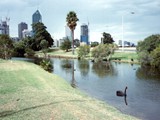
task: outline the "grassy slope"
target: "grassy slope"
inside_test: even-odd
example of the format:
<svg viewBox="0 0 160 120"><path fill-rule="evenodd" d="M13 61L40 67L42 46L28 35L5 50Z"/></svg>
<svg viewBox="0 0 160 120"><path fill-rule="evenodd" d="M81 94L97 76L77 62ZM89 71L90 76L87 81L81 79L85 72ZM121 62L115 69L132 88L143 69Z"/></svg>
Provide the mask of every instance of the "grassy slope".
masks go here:
<svg viewBox="0 0 160 120"><path fill-rule="evenodd" d="M106 104L101 101L96 100L85 95L78 90L73 88L64 80L56 75L46 72L38 66L31 63L16 61L6 61L0 60L0 119L5 120L63 120L108 120L106 119L113 120L119 120L119 119L123 120L135 119L135 118L123 114L118 111L114 108Z"/></svg>

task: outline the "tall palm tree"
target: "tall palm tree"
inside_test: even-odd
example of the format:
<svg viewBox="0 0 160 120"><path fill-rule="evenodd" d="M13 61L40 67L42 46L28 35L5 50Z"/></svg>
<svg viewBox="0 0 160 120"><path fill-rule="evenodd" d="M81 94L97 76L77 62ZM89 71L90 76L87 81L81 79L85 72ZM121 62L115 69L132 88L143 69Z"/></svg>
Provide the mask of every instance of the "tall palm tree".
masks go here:
<svg viewBox="0 0 160 120"><path fill-rule="evenodd" d="M67 25L70 29L72 34L72 53L74 56L74 31L77 25L77 23L76 22L80 20L78 19L76 13L74 11L70 11L67 15L66 19Z"/></svg>

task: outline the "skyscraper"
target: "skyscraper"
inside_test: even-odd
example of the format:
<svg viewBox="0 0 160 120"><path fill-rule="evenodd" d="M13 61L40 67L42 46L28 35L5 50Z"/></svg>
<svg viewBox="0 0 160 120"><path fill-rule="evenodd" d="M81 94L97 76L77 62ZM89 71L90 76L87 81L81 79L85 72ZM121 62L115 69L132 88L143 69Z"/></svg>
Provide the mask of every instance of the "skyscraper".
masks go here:
<svg viewBox="0 0 160 120"><path fill-rule="evenodd" d="M70 28L67 26L65 26L65 37L69 39L71 42L72 38L72 34Z"/></svg>
<svg viewBox="0 0 160 120"><path fill-rule="evenodd" d="M28 29L28 25L24 22L20 22L22 23L18 24L18 36L20 40L23 38L23 30L24 30Z"/></svg>
<svg viewBox="0 0 160 120"><path fill-rule="evenodd" d="M32 24L39 23L37 22L42 22L42 17L38 9L32 16Z"/></svg>
<svg viewBox="0 0 160 120"><path fill-rule="evenodd" d="M5 21L1 21L0 26L0 34L4 34L9 35L9 24L8 26L6 19Z"/></svg>
<svg viewBox="0 0 160 120"><path fill-rule="evenodd" d="M89 38L88 31L89 33L88 26L89 25L84 24L82 25L81 26L81 31L80 42L86 43L88 46L89 42Z"/></svg>

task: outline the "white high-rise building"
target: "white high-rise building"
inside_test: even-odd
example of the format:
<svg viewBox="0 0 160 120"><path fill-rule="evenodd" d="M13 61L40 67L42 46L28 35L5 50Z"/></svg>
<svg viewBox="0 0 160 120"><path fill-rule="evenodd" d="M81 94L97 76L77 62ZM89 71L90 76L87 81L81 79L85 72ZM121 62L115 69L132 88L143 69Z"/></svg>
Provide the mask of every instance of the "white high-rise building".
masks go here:
<svg viewBox="0 0 160 120"><path fill-rule="evenodd" d="M70 40L72 40L72 33L69 27L67 26L65 26L65 37L69 39Z"/></svg>
<svg viewBox="0 0 160 120"><path fill-rule="evenodd" d="M22 32L22 38L31 37L32 36L32 32L30 30L26 29L25 28Z"/></svg>

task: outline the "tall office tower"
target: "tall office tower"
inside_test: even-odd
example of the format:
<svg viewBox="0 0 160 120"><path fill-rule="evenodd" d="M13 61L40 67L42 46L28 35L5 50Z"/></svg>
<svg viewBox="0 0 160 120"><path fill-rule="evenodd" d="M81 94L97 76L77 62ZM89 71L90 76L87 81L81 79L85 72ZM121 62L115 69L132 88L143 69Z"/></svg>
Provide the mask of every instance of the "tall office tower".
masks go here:
<svg viewBox="0 0 160 120"><path fill-rule="evenodd" d="M7 24L7 20L3 21L1 21L0 26L0 34L4 34L9 35L9 25Z"/></svg>
<svg viewBox="0 0 160 120"><path fill-rule="evenodd" d="M28 25L24 22L20 22L22 23L18 24L18 36L20 40L23 38L23 30L24 30L28 29Z"/></svg>
<svg viewBox="0 0 160 120"><path fill-rule="evenodd" d="M88 45L89 45L89 38L88 31L89 33L88 26L89 25L84 24L82 25L81 26L81 31L80 42L85 43Z"/></svg>
<svg viewBox="0 0 160 120"><path fill-rule="evenodd" d="M39 23L37 22L42 22L42 17L38 9L32 16L32 24Z"/></svg>
<svg viewBox="0 0 160 120"><path fill-rule="evenodd" d="M65 37L69 39L71 42L72 38L72 34L70 28L67 26L65 26Z"/></svg>

